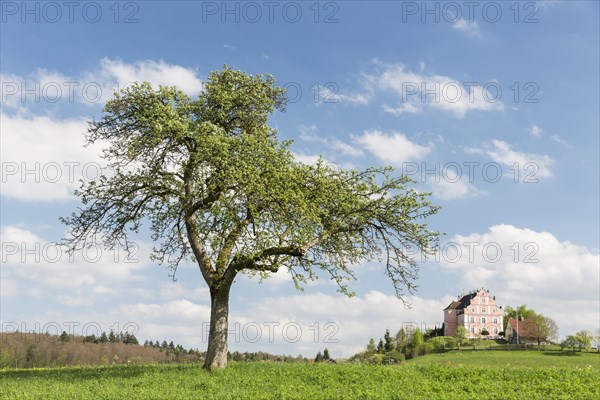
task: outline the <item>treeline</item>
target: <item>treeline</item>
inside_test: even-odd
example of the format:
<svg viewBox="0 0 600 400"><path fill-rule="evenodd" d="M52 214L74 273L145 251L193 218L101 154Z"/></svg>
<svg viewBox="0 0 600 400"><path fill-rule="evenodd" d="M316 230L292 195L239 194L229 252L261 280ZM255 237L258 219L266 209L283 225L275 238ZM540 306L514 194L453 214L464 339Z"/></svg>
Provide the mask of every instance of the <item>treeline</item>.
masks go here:
<svg viewBox="0 0 600 400"><path fill-rule="evenodd" d="M51 335L47 333L0 333L0 368L19 368L54 367L76 365L96 365L166 363L179 362L203 362L205 353L192 349L185 351L182 346L177 345L167 349L150 346L145 347L138 344L135 336L127 333L121 333L103 334L98 337L88 336L68 335L65 331L60 335Z"/></svg>
<svg viewBox="0 0 600 400"><path fill-rule="evenodd" d="M305 363L310 362L308 358L302 356L301 354L297 356L285 355L276 355L260 351L256 352L241 352L236 351L232 352L228 352L228 361L246 362L259 361L283 362L294 363Z"/></svg>
<svg viewBox="0 0 600 400"><path fill-rule="evenodd" d="M120 332L116 335L112 329L108 335L104 332L98 337L94 334L86 336L83 336L83 343L93 343L97 344L102 343L114 343L135 344L135 345L139 344L138 340L134 335L127 332ZM64 330L59 337L61 341L66 342L70 341L70 336Z"/></svg>
<svg viewBox="0 0 600 400"><path fill-rule="evenodd" d="M189 348L191 349L187 350L180 344L176 345L171 340L168 344L165 339L160 345L158 341L153 342L146 340L143 345L144 348L155 348L162 352L164 351L167 355L174 354L177 360L179 359L180 355L184 355L188 354L192 355L201 356L205 353L201 353L198 349Z"/></svg>
<svg viewBox="0 0 600 400"><path fill-rule="evenodd" d="M146 340L141 346L135 336L126 332L116 333L112 332L108 334L104 332L99 336L91 335L87 336L71 335L65 332L60 335L51 335L47 333L23 333L19 332L5 333L0 333L0 368L37 368L82 365L146 364L165 363L203 363L206 353L192 348L186 350L183 346L172 341L152 341ZM312 361L301 355L296 356L286 355L276 355L260 351L256 352L242 352L234 351L228 353L228 360L241 362L262 361L298 363L305 363Z"/></svg>
<svg viewBox="0 0 600 400"><path fill-rule="evenodd" d="M371 338L364 351L356 354L349 359L350 362L362 362L374 364L396 364L408 359L435 352L445 351L447 349L455 348L457 344L456 338L452 337L438 336L441 331L432 329L423 334L419 328L408 332L401 328L394 337L391 335L389 329L386 330L384 336L377 343Z"/></svg>
<svg viewBox="0 0 600 400"><path fill-rule="evenodd" d="M600 353L600 329L595 337L591 332L584 330L578 332L574 335L567 336L564 340L559 343L561 350L567 349L571 349L572 352L578 349L580 353L583 349L590 351L592 341L596 346L596 351Z"/></svg>

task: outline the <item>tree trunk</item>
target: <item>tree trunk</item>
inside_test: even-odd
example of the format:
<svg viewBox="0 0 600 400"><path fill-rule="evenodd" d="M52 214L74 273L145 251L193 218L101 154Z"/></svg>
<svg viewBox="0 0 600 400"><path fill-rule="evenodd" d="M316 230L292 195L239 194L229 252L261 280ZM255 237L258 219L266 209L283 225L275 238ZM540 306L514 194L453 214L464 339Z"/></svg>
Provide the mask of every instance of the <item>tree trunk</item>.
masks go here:
<svg viewBox="0 0 600 400"><path fill-rule="evenodd" d="M228 282L221 281L217 288L211 288L211 315L209 332L207 353L204 365L204 368L210 371L212 370L225 368L227 364L228 343L227 345L229 301L229 296L232 280Z"/></svg>

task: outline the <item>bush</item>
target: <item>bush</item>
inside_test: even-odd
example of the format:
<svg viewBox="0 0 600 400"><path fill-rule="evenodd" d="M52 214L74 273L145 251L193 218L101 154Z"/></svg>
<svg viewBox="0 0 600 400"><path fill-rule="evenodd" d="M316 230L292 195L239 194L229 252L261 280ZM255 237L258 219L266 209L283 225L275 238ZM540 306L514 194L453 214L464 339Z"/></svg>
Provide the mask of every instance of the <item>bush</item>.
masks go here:
<svg viewBox="0 0 600 400"><path fill-rule="evenodd" d="M374 354L370 356L369 356L366 361L367 363L375 365L381 365L385 356L384 354Z"/></svg>
<svg viewBox="0 0 600 400"><path fill-rule="evenodd" d="M446 345L446 342L444 337L435 337L426 342L429 344L428 347L431 350L426 352L431 352L436 351L434 352L439 352L444 350Z"/></svg>
<svg viewBox="0 0 600 400"><path fill-rule="evenodd" d="M394 351L390 351L385 354L382 360L382 364L396 364L400 363L405 360L405 355L397 351L393 350Z"/></svg>

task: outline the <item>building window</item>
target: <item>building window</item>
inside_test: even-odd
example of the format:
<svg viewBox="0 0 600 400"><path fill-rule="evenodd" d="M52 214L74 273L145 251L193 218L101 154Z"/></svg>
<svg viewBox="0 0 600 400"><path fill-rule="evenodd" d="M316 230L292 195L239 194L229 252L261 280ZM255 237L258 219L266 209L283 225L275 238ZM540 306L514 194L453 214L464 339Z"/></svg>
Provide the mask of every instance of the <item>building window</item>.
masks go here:
<svg viewBox="0 0 600 400"><path fill-rule="evenodd" d="M473 334L475 333L475 328L473 327L470 328L470 333Z"/></svg>
<svg viewBox="0 0 600 400"><path fill-rule="evenodd" d="M486 318L484 317L481 318L481 323L486 323Z"/></svg>
<svg viewBox="0 0 600 400"><path fill-rule="evenodd" d="M484 307L483 306L481 312L484 313L486 313L486 308Z"/></svg>
<svg viewBox="0 0 600 400"><path fill-rule="evenodd" d="M482 303L485 304L486 303L486 299L484 296L482 299Z"/></svg>
<svg viewBox="0 0 600 400"><path fill-rule="evenodd" d="M496 324L498 323L498 319L497 318L493 318L493 323Z"/></svg>
<svg viewBox="0 0 600 400"><path fill-rule="evenodd" d="M474 317L470 317L470 322L473 323L475 322Z"/></svg>
<svg viewBox="0 0 600 400"><path fill-rule="evenodd" d="M497 312L497 308L495 306L493 309L493 313L496 313Z"/></svg>
<svg viewBox="0 0 600 400"><path fill-rule="evenodd" d="M495 326L493 329L493 333L496 334L498 334L498 330Z"/></svg>

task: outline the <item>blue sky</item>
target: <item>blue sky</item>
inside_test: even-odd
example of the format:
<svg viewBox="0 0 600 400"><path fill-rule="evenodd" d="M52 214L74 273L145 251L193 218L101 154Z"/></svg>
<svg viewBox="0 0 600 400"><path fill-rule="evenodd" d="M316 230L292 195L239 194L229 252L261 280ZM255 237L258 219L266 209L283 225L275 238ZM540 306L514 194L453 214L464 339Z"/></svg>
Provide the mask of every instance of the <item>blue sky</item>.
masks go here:
<svg viewBox="0 0 600 400"><path fill-rule="evenodd" d="M333 2L133 2L75 2L71 9L60 2L2 2L1 60L2 102L1 121L2 217L1 321L3 330L70 330L78 334L126 327L142 340L173 340L187 347L205 348L202 330L209 318L208 292L197 268L191 262L181 267L175 283L168 279L168 271L149 261L150 237L138 236L139 251L132 257L104 250L70 258L54 245L65 233L57 218L71 212L79 204L73 195L78 179L94 179L100 167L99 148L82 147L86 121L100 117L102 105L115 89L135 80L178 86L191 95L198 94L207 75L225 64L252 73L270 73L290 91L287 111L271 118L282 139L294 139L292 149L298 160L311 164L319 156L346 169L388 164L413 177L417 190L433 192L433 201L443 207L430 226L445 233L438 258L422 262L418 292L408 298L413 308L405 310L377 262L357 266L356 298L346 300L325 277L298 293L283 272L262 283L239 276L232 291L230 347L234 350L310 355L327 346L334 356L349 356L385 331L414 323L429 327L442 322L442 310L457 294L486 286L502 305L526 305L557 320L561 336L599 328L600 303L599 252L599 7L596 1L466 2L353 1Z"/></svg>

